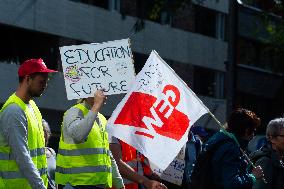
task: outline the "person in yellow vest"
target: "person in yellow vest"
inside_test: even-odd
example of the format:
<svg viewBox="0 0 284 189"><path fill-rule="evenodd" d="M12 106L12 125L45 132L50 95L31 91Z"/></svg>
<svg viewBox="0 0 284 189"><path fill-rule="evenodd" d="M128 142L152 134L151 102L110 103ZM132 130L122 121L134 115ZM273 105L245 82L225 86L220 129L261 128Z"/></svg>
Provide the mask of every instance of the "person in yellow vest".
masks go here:
<svg viewBox="0 0 284 189"><path fill-rule="evenodd" d="M91 189L110 188L113 186L117 189L124 189L124 185L116 164L109 149L108 134L106 131L106 126L107 120L99 111L105 102L106 98L102 90L97 90L94 95L94 97L83 99L77 104L65 112L61 129L61 134L57 156L56 166L55 181L58 184L59 188Z"/></svg>
<svg viewBox="0 0 284 189"><path fill-rule="evenodd" d="M121 174L123 176L125 187L127 189L138 189L142 187L146 189L168 189L165 185L156 180L160 180L157 175L153 176L154 175L151 169L148 161L146 157L139 153L136 149L115 137L110 137L110 148L116 161Z"/></svg>
<svg viewBox="0 0 284 189"><path fill-rule="evenodd" d="M17 188L26 189L46 189L47 185L47 167L45 151L45 143L43 130L41 113L33 100L34 97L40 97L47 86L48 77L48 73L57 71L48 69L42 59L31 59L24 62L18 69L19 83L18 87L15 93L11 95L5 103L0 111L0 188L13 189Z"/></svg>

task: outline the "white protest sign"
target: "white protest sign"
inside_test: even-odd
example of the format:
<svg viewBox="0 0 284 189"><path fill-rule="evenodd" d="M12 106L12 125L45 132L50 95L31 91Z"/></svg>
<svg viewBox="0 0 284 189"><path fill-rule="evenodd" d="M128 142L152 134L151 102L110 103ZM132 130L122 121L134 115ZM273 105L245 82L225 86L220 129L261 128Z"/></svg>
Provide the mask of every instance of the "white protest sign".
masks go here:
<svg viewBox="0 0 284 189"><path fill-rule="evenodd" d="M134 68L129 39L123 39L102 43L97 43L78 45L60 47L60 51L67 96L68 100L84 98L92 96L95 91L99 89L104 89L106 95L126 93L135 78Z"/></svg>
<svg viewBox="0 0 284 189"><path fill-rule="evenodd" d="M182 184L183 177L185 165L185 159L184 161L185 153L185 146L184 146L176 157L165 170L163 170L157 167L157 166L150 162L150 165L153 172L159 175L161 179L177 185L181 186Z"/></svg>

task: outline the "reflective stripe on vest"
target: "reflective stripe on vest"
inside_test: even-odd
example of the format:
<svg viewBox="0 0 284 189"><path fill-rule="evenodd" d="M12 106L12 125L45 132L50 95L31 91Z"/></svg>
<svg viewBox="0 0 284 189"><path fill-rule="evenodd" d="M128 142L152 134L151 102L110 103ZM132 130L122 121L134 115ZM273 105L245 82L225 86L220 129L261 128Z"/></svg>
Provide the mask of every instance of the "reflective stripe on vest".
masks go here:
<svg viewBox="0 0 284 189"><path fill-rule="evenodd" d="M64 156L75 156L86 155L99 154L103 154L110 155L110 150L102 148L86 148L84 149L78 149L72 150L60 149L58 150L58 154L60 154Z"/></svg>
<svg viewBox="0 0 284 189"><path fill-rule="evenodd" d="M45 148L38 148L36 149L30 150L30 156L33 157L44 155L45 155ZM0 160L9 160L9 157L10 155L6 153L0 152Z"/></svg>
<svg viewBox="0 0 284 189"><path fill-rule="evenodd" d="M107 172L111 173L112 171L111 167L103 166L90 166L82 167L68 168L64 168L57 166L56 171L63 174L72 174L85 173L102 172Z"/></svg>
<svg viewBox="0 0 284 189"><path fill-rule="evenodd" d="M112 175L110 153L109 149L108 136L105 130L106 120L102 114L98 113L98 117L101 123L100 125L95 122L88 136L86 141L82 143L70 144L64 142L63 137L64 136L62 132L60 137L59 148L57 156L57 164L55 176L56 183L64 185L68 182L73 186L80 185L103 185L107 188L110 188L112 185ZM80 109L85 117L89 110L81 104L78 104L73 107ZM61 126L61 130L64 128Z"/></svg>
<svg viewBox="0 0 284 189"><path fill-rule="evenodd" d="M42 118L40 112L37 107L33 100L29 101L30 108L18 97L14 94L9 97L9 98L5 103L0 111L0 114L9 104L15 104L19 106L24 112L28 123L27 127L28 135L28 144L27 144L30 155L35 166L38 170L46 186L47 186L47 165L45 151L45 143L42 124ZM31 188L26 178L23 177L16 162L11 155L11 150L9 146L5 143L4 144L0 143L0 173L1 179L7 189L12 188Z"/></svg>
<svg viewBox="0 0 284 189"><path fill-rule="evenodd" d="M0 172L0 176L1 175L3 179L14 179L21 178L25 178L22 174L21 172L17 171L7 171L5 172ZM41 176L47 174L47 168L41 168L43 169L39 169L38 171Z"/></svg>

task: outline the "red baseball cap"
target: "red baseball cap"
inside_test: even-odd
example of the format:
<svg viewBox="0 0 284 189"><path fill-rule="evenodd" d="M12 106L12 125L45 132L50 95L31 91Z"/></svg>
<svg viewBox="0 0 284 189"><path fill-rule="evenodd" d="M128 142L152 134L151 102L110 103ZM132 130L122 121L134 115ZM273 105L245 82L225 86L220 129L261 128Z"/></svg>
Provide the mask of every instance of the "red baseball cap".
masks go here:
<svg viewBox="0 0 284 189"><path fill-rule="evenodd" d="M41 58L37 59L31 59L27 60L22 64L20 66L18 70L18 76L22 77L26 75L29 75L33 73L37 73L42 72L40 73L45 73L58 72L54 70L52 70L47 68L45 64Z"/></svg>

